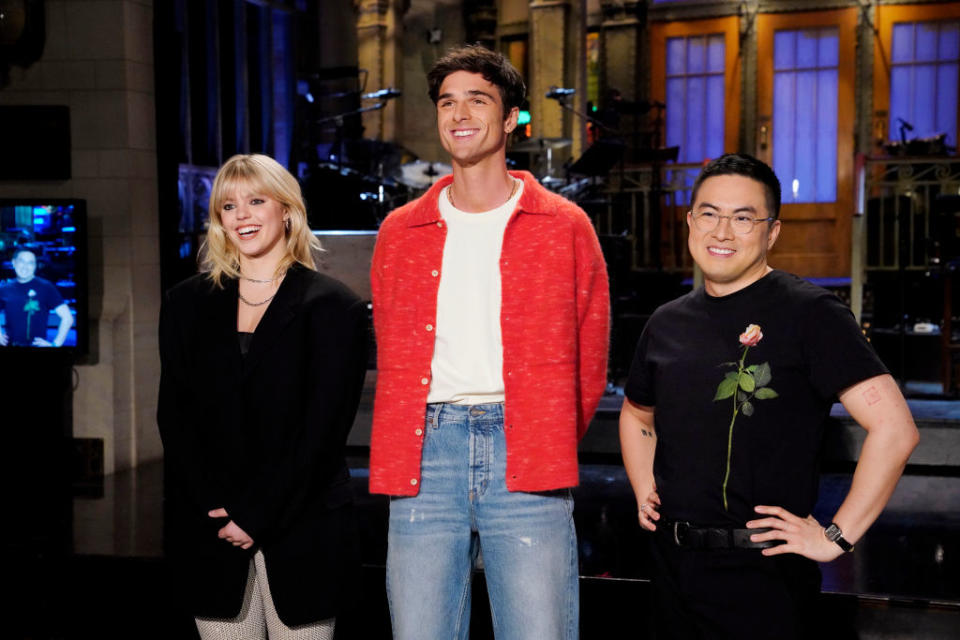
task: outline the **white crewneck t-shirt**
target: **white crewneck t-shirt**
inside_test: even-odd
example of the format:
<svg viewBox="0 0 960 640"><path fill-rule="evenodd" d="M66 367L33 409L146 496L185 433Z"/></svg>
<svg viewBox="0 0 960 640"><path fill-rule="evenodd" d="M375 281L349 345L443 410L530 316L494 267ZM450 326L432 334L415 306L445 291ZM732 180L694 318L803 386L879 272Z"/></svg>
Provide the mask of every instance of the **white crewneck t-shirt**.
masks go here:
<svg viewBox="0 0 960 640"><path fill-rule="evenodd" d="M447 226L438 294L434 352L428 403L480 404L504 401L502 342L500 321L501 301L501 276L499 263L504 232L523 190L523 182L518 180L517 190L509 200L496 209L479 213L468 213L455 208L448 199L448 186L439 194L439 211Z"/></svg>

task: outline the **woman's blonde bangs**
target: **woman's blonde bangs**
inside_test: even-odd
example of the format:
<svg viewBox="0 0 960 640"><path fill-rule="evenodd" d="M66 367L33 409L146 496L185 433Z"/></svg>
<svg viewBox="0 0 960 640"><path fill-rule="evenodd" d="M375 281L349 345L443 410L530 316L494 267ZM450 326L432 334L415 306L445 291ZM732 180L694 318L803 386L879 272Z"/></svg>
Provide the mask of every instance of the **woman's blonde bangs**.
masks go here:
<svg viewBox="0 0 960 640"><path fill-rule="evenodd" d="M220 212L224 204L241 185L246 186L252 191L266 195L280 203L284 208L289 220L289 226L286 231L286 253L277 268L277 274L284 272L295 262L315 270L314 253L322 250L319 241L310 230L301 190L297 181L284 167L270 157L258 154L232 156L219 170L212 185L209 204L209 222L207 236L201 249L200 258L201 268L218 286L222 286L222 277L240 278L239 254L223 228Z"/></svg>

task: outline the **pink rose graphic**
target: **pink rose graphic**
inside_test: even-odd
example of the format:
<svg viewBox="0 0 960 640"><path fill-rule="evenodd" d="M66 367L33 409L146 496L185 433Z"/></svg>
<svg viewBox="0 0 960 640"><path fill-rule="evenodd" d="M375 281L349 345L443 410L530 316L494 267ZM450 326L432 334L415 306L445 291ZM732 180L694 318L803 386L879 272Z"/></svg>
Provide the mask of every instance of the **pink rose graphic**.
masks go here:
<svg viewBox="0 0 960 640"><path fill-rule="evenodd" d="M757 345L763 337L763 334L759 325L753 324L749 324L744 333L740 334L739 338L739 342L746 347L752 347Z"/></svg>
<svg viewBox="0 0 960 640"><path fill-rule="evenodd" d="M759 325L750 324L739 337L739 341L743 347L739 361L724 363L720 366L736 367L736 371L728 371L718 386L714 399L716 401L732 398L733 402L732 416L728 428L728 435L726 463L726 469L722 486L723 508L728 509L727 489L730 473L734 425L739 414L749 417L753 415L756 401L777 398L778 393L767 385L772 379L772 372L768 362L750 365L746 364L747 352L761 341L763 334Z"/></svg>

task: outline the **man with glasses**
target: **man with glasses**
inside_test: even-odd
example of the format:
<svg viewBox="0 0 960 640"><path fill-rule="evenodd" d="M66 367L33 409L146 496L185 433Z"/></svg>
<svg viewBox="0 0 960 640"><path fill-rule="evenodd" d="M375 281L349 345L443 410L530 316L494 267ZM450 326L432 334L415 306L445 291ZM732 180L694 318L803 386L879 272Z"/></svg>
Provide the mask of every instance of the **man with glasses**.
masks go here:
<svg viewBox="0 0 960 640"><path fill-rule="evenodd" d="M704 274L704 286L657 309L642 332L626 387L619 429L624 461L637 500L639 523L651 533L658 638L810 638L821 577L816 562L828 562L851 550L885 506L919 437L901 392L863 336L851 312L838 297L795 276L769 267L767 258L780 233L780 184L771 168L749 155L727 154L709 163L694 182L688 219L690 253ZM826 527L810 516L817 498L819 448L826 419L836 397L867 433L850 491Z"/></svg>

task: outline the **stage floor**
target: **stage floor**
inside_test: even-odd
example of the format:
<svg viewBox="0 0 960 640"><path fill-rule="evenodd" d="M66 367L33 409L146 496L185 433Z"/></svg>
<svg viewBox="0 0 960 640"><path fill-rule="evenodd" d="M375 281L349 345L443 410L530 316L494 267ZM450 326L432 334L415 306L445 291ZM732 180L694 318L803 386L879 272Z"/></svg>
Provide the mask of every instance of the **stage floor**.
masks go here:
<svg viewBox="0 0 960 640"><path fill-rule="evenodd" d="M902 479L887 509L854 551L822 567L824 615L846 627L837 637L880 638L960 638L960 476L908 475ZM582 464L575 511L581 562L582 639L620 637L611 630L649 611L648 562L644 534L635 521L635 503L622 466L609 464ZM129 589L154 589L161 583L163 515L162 504L162 465L154 463L104 479L102 495L74 498L70 561L65 580L87 583L107 593L118 591L118 584L103 584L103 580L126 583ZM367 492L368 473L363 459L350 460L363 548L363 593L359 616L346 620L341 637L389 638L389 620L383 586L388 500ZM849 486L849 474L827 474L822 477L820 498L814 515L821 521L828 520ZM481 594L474 598L474 638L490 637L485 600ZM173 633L192 634L189 619L180 612L163 624L178 625ZM87 626L97 628L96 612L87 610ZM163 593L167 608L176 611L172 593ZM639 624L635 638L648 637L644 624Z"/></svg>
<svg viewBox="0 0 960 640"><path fill-rule="evenodd" d="M16 596L9 604L16 615L11 638L195 638L191 619L179 607L175 588L163 572L163 467L159 461L107 477L57 504L57 525L36 532L39 525L28 521L16 534L11 556ZM960 448L955 446L960 432L960 402L910 401L927 448L899 484L886 510L854 551L823 567L822 607L825 623L834 631L823 638L960 639ZM615 419L622 398L609 396L581 447L581 484L575 491L581 570L581 639L622 637L625 626L634 630L630 638L649 638L650 600L645 534L636 523L636 504L617 453ZM362 587L355 609L338 628L338 638L389 639L389 620L384 585L388 499L368 494L365 448L354 445L350 463L363 552ZM846 493L851 478L842 460L821 477L820 496L814 515L826 523ZM480 592L473 599L472 638L491 638L485 599ZM358 422L362 422L369 408L362 405ZM846 432L863 431L853 425L845 425ZM477 574L476 587L483 588L482 574ZM836 410L833 415L843 423L843 411Z"/></svg>

